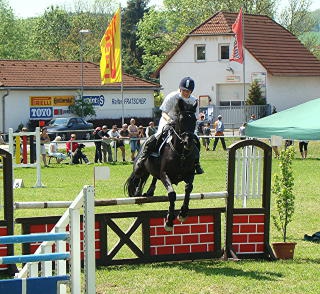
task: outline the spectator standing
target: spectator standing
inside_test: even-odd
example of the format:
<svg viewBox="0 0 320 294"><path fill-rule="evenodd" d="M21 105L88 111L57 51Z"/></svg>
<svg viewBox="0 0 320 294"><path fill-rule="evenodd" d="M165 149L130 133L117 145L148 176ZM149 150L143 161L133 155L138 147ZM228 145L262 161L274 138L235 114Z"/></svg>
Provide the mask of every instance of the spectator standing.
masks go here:
<svg viewBox="0 0 320 294"><path fill-rule="evenodd" d="M279 150L282 144L282 139L284 139L280 136L272 135L270 139L271 142L271 146L275 154L275 158L279 158L280 154L280 150Z"/></svg>
<svg viewBox="0 0 320 294"><path fill-rule="evenodd" d="M139 151L138 141L138 137L139 133L138 128L135 124L135 119L131 118L130 123L130 124L128 127L130 142L131 157L131 161L133 162L135 158L135 153Z"/></svg>
<svg viewBox="0 0 320 294"><path fill-rule="evenodd" d="M293 145L294 141L292 140L287 140L289 139L285 140L285 149L289 148L288 147Z"/></svg>
<svg viewBox="0 0 320 294"><path fill-rule="evenodd" d="M120 149L122 154L122 159L124 163L125 161L125 151L124 144L123 140L120 139L120 134L118 130L117 125L113 125L111 130L108 133L110 137L111 138L113 139L112 146L113 147L118 148Z"/></svg>
<svg viewBox="0 0 320 294"><path fill-rule="evenodd" d="M302 158L302 159L306 159L307 158L307 154L308 146L309 141L305 140L301 140L300 142L299 140L299 148Z"/></svg>
<svg viewBox="0 0 320 294"><path fill-rule="evenodd" d="M93 136L94 140L100 140L98 141L94 141L95 147L95 153L94 162L97 163L102 163L102 152L101 148L102 146L101 138L99 134L100 130L101 132L101 127L96 127L94 131L93 132Z"/></svg>
<svg viewBox="0 0 320 294"><path fill-rule="evenodd" d="M224 138L224 124L222 120L222 116L220 115L218 115L218 119L216 120L214 124L215 130L215 138L213 146L213 151L215 151L217 144L220 138L220 140L224 150L226 150L226 146Z"/></svg>
<svg viewBox="0 0 320 294"><path fill-rule="evenodd" d="M206 137L204 138L203 139L204 146L206 150L207 151L209 150L210 140L211 133L210 122L207 122L204 127L203 130L203 135Z"/></svg>
<svg viewBox="0 0 320 294"><path fill-rule="evenodd" d="M60 152L58 152L58 144L57 142L61 141L61 137L60 136L56 136L54 140L50 143L49 148L49 153L48 151L49 156L55 157L57 161L57 163L62 163L60 162L66 159L66 155Z"/></svg>
<svg viewBox="0 0 320 294"><path fill-rule="evenodd" d="M242 140L246 139L245 132L245 130L247 123L243 123L239 128L239 135L241 140Z"/></svg>
<svg viewBox="0 0 320 294"><path fill-rule="evenodd" d="M138 136L139 140L136 142L138 142L138 151L140 150L141 146L141 141L140 139L147 137L145 135L144 128L141 124L138 128Z"/></svg>
<svg viewBox="0 0 320 294"><path fill-rule="evenodd" d="M202 113L200 113L199 118L197 121L196 132L197 136L203 136L204 134L204 129L203 131L205 124L205 115ZM206 139L202 138L202 143L205 147L205 140Z"/></svg>
<svg viewBox="0 0 320 294"><path fill-rule="evenodd" d="M155 134L156 133L156 129L153 121L150 121L148 127L146 129L146 136L147 138Z"/></svg>
<svg viewBox="0 0 320 294"><path fill-rule="evenodd" d="M205 125L205 116L202 112L199 116L199 120L198 118L197 123L196 132L199 137L200 136L204 134L203 129Z"/></svg>
<svg viewBox="0 0 320 294"><path fill-rule="evenodd" d="M248 123L252 122L256 120L256 115L254 114L253 113L248 121Z"/></svg>
<svg viewBox="0 0 320 294"><path fill-rule="evenodd" d="M99 136L102 140L102 145L101 143L102 148L103 162L111 162L113 161L112 156L112 151L110 143L111 143L110 135L108 134L108 130L106 125L103 125L101 130L98 133ZM108 157L107 155L108 153Z"/></svg>
<svg viewBox="0 0 320 294"><path fill-rule="evenodd" d="M40 150L42 157L43 162L45 167L48 167L47 163L46 154L46 150L45 145L46 143L50 143L50 139L48 134L47 132L47 128L43 127L41 132L40 135Z"/></svg>
<svg viewBox="0 0 320 294"><path fill-rule="evenodd" d="M125 154L125 146L124 139L129 139L129 135L128 124L127 125L126 123L122 125L122 127L119 132L120 136L120 138L124 138L121 141L123 145L123 149Z"/></svg>

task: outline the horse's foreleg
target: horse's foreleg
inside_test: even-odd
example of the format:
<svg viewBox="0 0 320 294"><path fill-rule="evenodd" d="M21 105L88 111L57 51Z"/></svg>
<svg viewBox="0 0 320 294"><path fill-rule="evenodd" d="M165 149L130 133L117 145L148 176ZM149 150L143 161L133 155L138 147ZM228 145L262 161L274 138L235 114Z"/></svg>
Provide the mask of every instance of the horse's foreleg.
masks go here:
<svg viewBox="0 0 320 294"><path fill-rule="evenodd" d="M189 210L189 207L190 195L193 189L193 181L187 181L185 187L185 195L184 199L183 204L181 207L178 217L179 221L183 222L187 219L187 215Z"/></svg>
<svg viewBox="0 0 320 294"><path fill-rule="evenodd" d="M174 214L175 207L176 193L173 188L172 184L169 178L166 173L163 173L161 176L161 180L163 183L168 193L169 203L169 207L166 221L165 226L165 230L168 231L172 231L173 229L173 224L175 217L175 212Z"/></svg>
<svg viewBox="0 0 320 294"><path fill-rule="evenodd" d="M156 186L157 178L155 177L153 177L152 182L149 187L147 191L144 195L144 196L149 197L150 197L154 196L154 192L156 188Z"/></svg>
<svg viewBox="0 0 320 294"><path fill-rule="evenodd" d="M174 191L168 193L169 203L170 203L169 206L167 217L165 225L165 230L168 231L172 231L173 229L174 224L173 224L175 217L175 211L174 213L175 208L176 192Z"/></svg>

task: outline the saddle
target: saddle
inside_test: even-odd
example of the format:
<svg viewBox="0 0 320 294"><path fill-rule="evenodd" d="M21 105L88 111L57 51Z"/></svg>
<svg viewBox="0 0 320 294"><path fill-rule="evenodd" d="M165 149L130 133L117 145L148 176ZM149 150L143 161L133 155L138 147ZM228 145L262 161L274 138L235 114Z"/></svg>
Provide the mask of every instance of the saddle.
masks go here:
<svg viewBox="0 0 320 294"><path fill-rule="evenodd" d="M161 151L166 143L168 143L171 139L171 134L170 130L172 129L172 126L168 125L164 127L164 128L161 135L160 136L157 140L153 150L155 150L154 151L150 153L150 156L155 158L159 158L161 153Z"/></svg>

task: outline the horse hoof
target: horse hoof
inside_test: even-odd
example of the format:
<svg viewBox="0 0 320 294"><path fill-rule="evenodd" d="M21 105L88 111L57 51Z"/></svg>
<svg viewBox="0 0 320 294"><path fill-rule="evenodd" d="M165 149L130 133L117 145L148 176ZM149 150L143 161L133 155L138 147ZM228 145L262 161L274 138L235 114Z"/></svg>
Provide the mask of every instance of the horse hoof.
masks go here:
<svg viewBox="0 0 320 294"><path fill-rule="evenodd" d="M187 220L188 216L183 216L179 214L177 218L181 223L183 223Z"/></svg>
<svg viewBox="0 0 320 294"><path fill-rule="evenodd" d="M173 225L171 226L166 222L165 226L164 227L165 231L170 232L174 231L173 230Z"/></svg>

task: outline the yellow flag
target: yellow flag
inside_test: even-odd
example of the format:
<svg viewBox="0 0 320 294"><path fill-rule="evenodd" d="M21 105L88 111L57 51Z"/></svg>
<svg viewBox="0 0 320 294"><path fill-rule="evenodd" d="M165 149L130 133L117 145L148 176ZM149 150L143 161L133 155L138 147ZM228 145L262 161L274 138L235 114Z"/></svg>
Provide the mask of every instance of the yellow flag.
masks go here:
<svg viewBox="0 0 320 294"><path fill-rule="evenodd" d="M109 83L121 82L122 80L121 50L121 37L120 26L121 22L120 7L113 17L100 42L101 55L100 66L101 84L103 85Z"/></svg>

